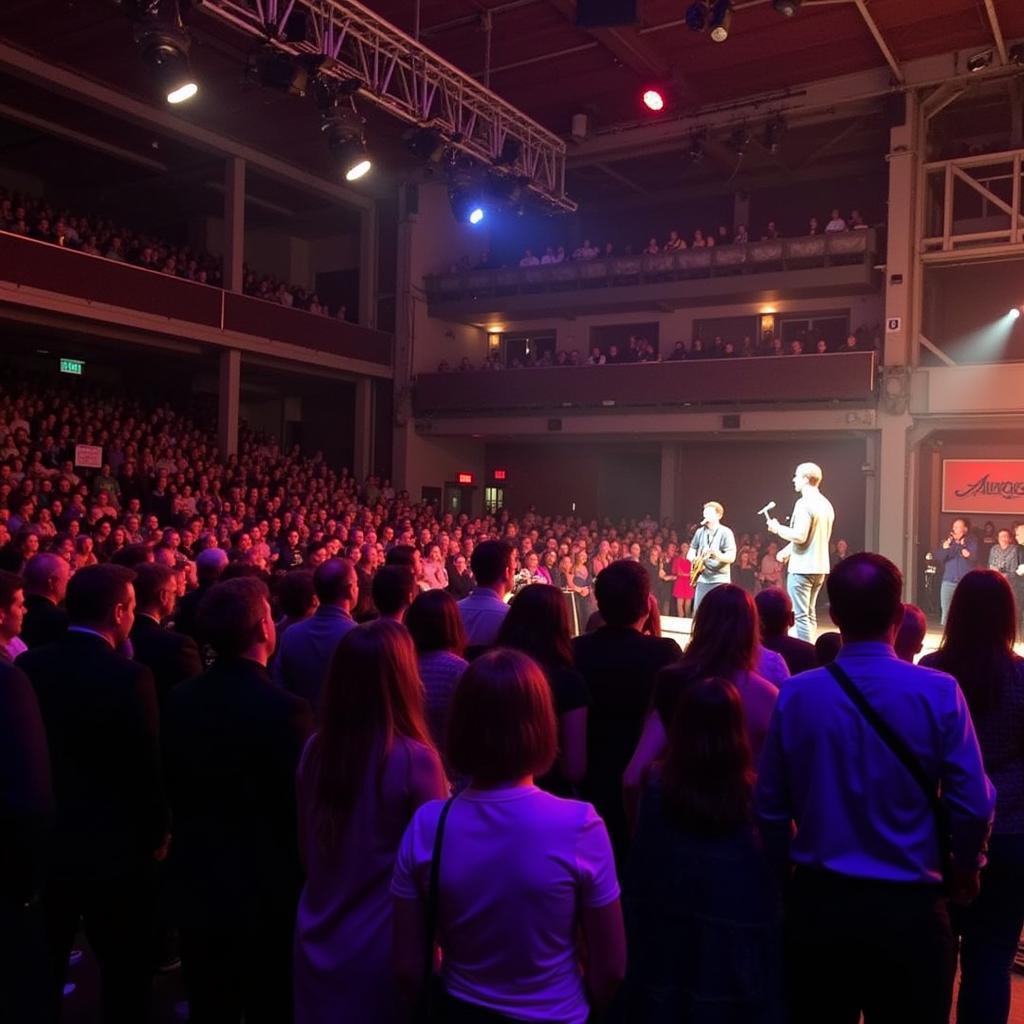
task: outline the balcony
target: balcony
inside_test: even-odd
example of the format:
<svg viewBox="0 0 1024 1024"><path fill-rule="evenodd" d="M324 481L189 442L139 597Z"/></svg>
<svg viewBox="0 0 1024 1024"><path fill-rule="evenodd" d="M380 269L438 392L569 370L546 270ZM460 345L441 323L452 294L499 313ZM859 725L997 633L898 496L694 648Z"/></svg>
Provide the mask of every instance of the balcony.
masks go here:
<svg viewBox="0 0 1024 1024"><path fill-rule="evenodd" d="M0 232L0 301L26 306L43 306L42 295L67 296L93 308L92 318L116 320L119 312L142 314L149 324L158 319L151 329L168 335L235 346L240 334L256 341L281 343L314 352L391 368L392 336L386 333L247 296L11 234Z"/></svg>
<svg viewBox="0 0 1024 1024"><path fill-rule="evenodd" d="M873 269L878 242L875 230L825 234L651 255L640 255L530 267L476 270L425 277L429 315L484 325L497 319L522 319L658 308L667 309L734 302L772 300L784 293L787 298L812 297L877 291L878 283Z"/></svg>
<svg viewBox="0 0 1024 1024"><path fill-rule="evenodd" d="M839 404L862 405L873 402L876 394L876 355L873 351L819 355L722 359L606 366L563 367L421 374L416 379L413 399L415 415L422 418L516 412L521 413L638 409L657 407L667 410L691 409L709 406L825 406Z"/></svg>

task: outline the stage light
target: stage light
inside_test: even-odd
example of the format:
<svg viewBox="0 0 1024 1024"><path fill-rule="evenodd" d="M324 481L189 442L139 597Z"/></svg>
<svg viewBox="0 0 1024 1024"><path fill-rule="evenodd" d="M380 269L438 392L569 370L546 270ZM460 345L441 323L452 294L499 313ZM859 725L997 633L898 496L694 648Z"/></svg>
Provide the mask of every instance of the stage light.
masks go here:
<svg viewBox="0 0 1024 1024"><path fill-rule="evenodd" d="M198 84L192 81L188 81L167 93L166 99L169 104L176 105L192 98L198 93Z"/></svg>
<svg viewBox="0 0 1024 1024"><path fill-rule="evenodd" d="M645 91L642 96L642 100L645 106L650 110L656 112L663 110L665 103L662 93L656 89L650 88Z"/></svg>
<svg viewBox="0 0 1024 1024"><path fill-rule="evenodd" d="M801 4L801 0L773 0L773 7L776 12L785 17L791 18L797 14Z"/></svg>
<svg viewBox="0 0 1024 1024"><path fill-rule="evenodd" d="M705 30L707 21L707 5L703 2L695 2L690 4L685 13L685 21L687 26L691 31L698 32L702 32Z"/></svg>
<svg viewBox="0 0 1024 1024"><path fill-rule="evenodd" d="M469 214L468 219L472 225L476 225L483 221L485 217L485 210L479 206L475 206Z"/></svg>
<svg viewBox="0 0 1024 1024"><path fill-rule="evenodd" d="M969 72L976 72L984 70L992 63L993 57L993 53L990 49L973 54L966 60L966 67Z"/></svg>
<svg viewBox="0 0 1024 1024"><path fill-rule="evenodd" d="M443 136L437 129L424 127L409 129L402 137L408 149L421 160L430 163L439 163L444 153L445 141Z"/></svg>
<svg viewBox="0 0 1024 1024"><path fill-rule="evenodd" d="M361 179L372 169L372 161L368 155L365 138L363 132L365 122L358 113L351 96L339 104L335 96L332 105L328 103L324 110L321 127L329 148L336 157L340 171L346 181L351 182Z"/></svg>
<svg viewBox="0 0 1024 1024"><path fill-rule="evenodd" d="M141 52L143 59L158 82L167 102L173 105L183 103L197 95L199 87L191 71L188 56L190 38L182 27L157 21L150 15L138 23L135 30L135 41Z"/></svg>
<svg viewBox="0 0 1024 1024"><path fill-rule="evenodd" d="M708 24L710 37L714 42L719 43L725 42L728 38L732 19L732 7L731 0L718 0L712 5Z"/></svg>
<svg viewBox="0 0 1024 1024"><path fill-rule="evenodd" d="M1021 309L1017 307L1012 307L1009 312L1008 315L1011 320L1017 320L1021 315Z"/></svg>
<svg viewBox="0 0 1024 1024"><path fill-rule="evenodd" d="M780 117L775 117L765 125L763 142L764 148L773 154L777 153L781 145L781 139L785 131L785 121Z"/></svg>
<svg viewBox="0 0 1024 1024"><path fill-rule="evenodd" d="M310 61L297 57L266 44L250 55L247 64L246 71L249 78L266 87L297 96L305 96L309 85L310 71Z"/></svg>

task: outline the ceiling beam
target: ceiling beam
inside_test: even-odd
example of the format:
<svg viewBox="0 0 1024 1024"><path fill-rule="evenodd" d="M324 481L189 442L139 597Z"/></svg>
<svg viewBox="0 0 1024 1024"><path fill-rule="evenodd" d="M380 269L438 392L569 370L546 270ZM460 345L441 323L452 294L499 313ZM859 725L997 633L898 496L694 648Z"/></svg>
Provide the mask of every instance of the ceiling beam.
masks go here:
<svg viewBox="0 0 1024 1024"><path fill-rule="evenodd" d="M646 194L646 189L625 175L606 164L601 164L594 165L601 171L614 180L624 185L635 193Z"/></svg>
<svg viewBox="0 0 1024 1024"><path fill-rule="evenodd" d="M868 28L887 63L892 71L895 80L899 83L904 83L904 74L903 70L893 54L879 28L868 10L866 0L853 0L861 16Z"/></svg>
<svg viewBox="0 0 1024 1024"><path fill-rule="evenodd" d="M1005 40L994 4L994 0L984 0L986 12L998 55L1000 64L1005 66L1008 62L1008 54Z"/></svg>

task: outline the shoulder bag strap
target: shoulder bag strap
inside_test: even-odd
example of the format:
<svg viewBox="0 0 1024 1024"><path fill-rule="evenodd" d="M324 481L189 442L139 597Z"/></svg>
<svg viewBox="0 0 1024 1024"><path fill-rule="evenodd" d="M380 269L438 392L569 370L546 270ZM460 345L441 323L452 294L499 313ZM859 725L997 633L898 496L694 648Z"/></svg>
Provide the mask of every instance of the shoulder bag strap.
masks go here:
<svg viewBox="0 0 1024 1024"><path fill-rule="evenodd" d="M443 838L447 819L455 797L451 797L445 803L440 813L433 845L427 898L426 917L426 928L424 950L424 992L428 991L429 982L434 970L434 947L438 920L439 890L439 877Z"/></svg>

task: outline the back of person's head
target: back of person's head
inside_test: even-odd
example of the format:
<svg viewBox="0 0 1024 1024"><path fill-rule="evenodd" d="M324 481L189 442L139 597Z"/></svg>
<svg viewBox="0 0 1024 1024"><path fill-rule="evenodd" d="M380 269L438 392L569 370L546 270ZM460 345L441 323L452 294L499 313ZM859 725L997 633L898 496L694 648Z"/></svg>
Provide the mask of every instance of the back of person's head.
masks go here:
<svg viewBox="0 0 1024 1024"><path fill-rule="evenodd" d="M995 703L1000 687L1006 684L1017 632L1017 610L1011 586L1001 573L986 569L976 569L967 573L957 585L950 603L944 635L936 660L937 666L957 677L972 713L988 711Z"/></svg>
<svg viewBox="0 0 1024 1024"><path fill-rule="evenodd" d="M153 563L144 563L136 567L135 590L138 609L151 609L161 605L163 593L169 588L176 591L176 579L174 570L164 565Z"/></svg>
<svg viewBox="0 0 1024 1024"><path fill-rule="evenodd" d="M478 584L483 587L493 587L505 578L513 556L513 546L506 541L498 540L486 540L477 545L472 552L470 561L472 572Z"/></svg>
<svg viewBox="0 0 1024 1024"><path fill-rule="evenodd" d="M757 612L752 597L741 588L732 584L722 584L705 595L694 618L690 642L683 656L681 666L691 678L718 676L729 678L739 671L752 669L756 660L759 641L759 628Z"/></svg>
<svg viewBox="0 0 1024 1024"><path fill-rule="evenodd" d="M134 543L128 545L116 552L111 558L111 562L129 568L134 568L140 565L153 562L155 558L153 548L144 543Z"/></svg>
<svg viewBox="0 0 1024 1024"><path fill-rule="evenodd" d="M385 560L385 566L403 566L412 568L415 564L416 550L415 546L410 544L399 544L391 548L387 553Z"/></svg>
<svg viewBox="0 0 1024 1024"><path fill-rule="evenodd" d="M202 638L207 641L221 658L238 657L264 639L263 630L269 596L268 588L263 581L252 577L239 577L214 584L203 597L198 609L198 623Z"/></svg>
<svg viewBox="0 0 1024 1024"><path fill-rule="evenodd" d="M725 678L710 677L696 680L681 689L676 710L669 728L667 754L660 770L663 797L668 814L685 829L704 834L726 833L750 821L753 761L746 730L742 702L736 688Z"/></svg>
<svg viewBox="0 0 1024 1024"><path fill-rule="evenodd" d="M131 603L132 584L136 577L135 572L128 568L107 563L84 567L74 574L68 584L65 605L70 624L85 626L105 626L113 622L119 609L123 609Z"/></svg>
<svg viewBox="0 0 1024 1024"><path fill-rule="evenodd" d="M463 656L467 643L467 636L457 603L453 596L442 589L432 589L421 593L414 599L405 616L404 623L411 635L418 655L434 651L447 651Z"/></svg>
<svg viewBox="0 0 1024 1024"><path fill-rule="evenodd" d="M69 571L68 563L57 555L49 552L33 555L26 563L22 571L26 594L49 594L53 589L55 578L63 572L66 576Z"/></svg>
<svg viewBox="0 0 1024 1024"><path fill-rule="evenodd" d="M565 596L559 588L548 584L531 584L520 591L514 598L499 630L496 646L514 648L529 655L545 667L557 665L572 666L573 659L568 611Z"/></svg>
<svg viewBox="0 0 1024 1024"><path fill-rule="evenodd" d="M843 645L843 635L836 631L829 631L819 634L814 643L817 666L822 667L834 661Z"/></svg>
<svg viewBox="0 0 1024 1024"><path fill-rule="evenodd" d="M470 777L474 783L487 785L547 774L553 764L557 751L557 725L550 687L538 664L522 652L500 649L485 654L473 662L457 684L453 698L447 733L448 762L456 773Z"/></svg>
<svg viewBox="0 0 1024 1024"><path fill-rule="evenodd" d="M200 584L211 584L221 577L229 562L228 553L218 547L210 547L200 552L196 559L197 578Z"/></svg>
<svg viewBox="0 0 1024 1024"><path fill-rule="evenodd" d="M24 582L18 574L5 570L0 570L0 611L6 619L7 614L14 604L18 593L24 591Z"/></svg>
<svg viewBox="0 0 1024 1024"><path fill-rule="evenodd" d="M633 626L647 616L650 591L650 579L646 569L641 563L627 560L622 560L610 564L597 575L595 582L595 592L598 608L606 624L613 627Z"/></svg>
<svg viewBox="0 0 1024 1024"><path fill-rule="evenodd" d="M916 605L905 603L903 607L902 619L894 640L894 648L897 655L900 659L912 663L917 654L921 651L927 631L927 621L923 611Z"/></svg>
<svg viewBox="0 0 1024 1024"><path fill-rule="evenodd" d="M282 614L291 620L299 620L311 614L316 607L317 599L314 588L313 571L308 569L294 569L284 574L277 585L276 596Z"/></svg>
<svg viewBox="0 0 1024 1024"><path fill-rule="evenodd" d="M828 576L827 585L831 618L841 632L844 642L887 639L902 620L902 573L890 560L879 554L868 552L858 552L840 561Z"/></svg>
<svg viewBox="0 0 1024 1024"><path fill-rule="evenodd" d="M321 606L337 606L344 602L353 603L357 598L358 583L354 566L349 560L342 558L331 558L315 569L313 579L315 592Z"/></svg>
<svg viewBox="0 0 1024 1024"><path fill-rule="evenodd" d="M763 637L777 637L786 635L794 620L791 600L786 592L779 587L770 587L759 591L754 599Z"/></svg>
<svg viewBox="0 0 1024 1024"><path fill-rule="evenodd" d="M416 587L415 573L411 567L404 565L386 565L377 571L372 580L371 592L374 605L382 616L396 616L410 605L415 595Z"/></svg>
<svg viewBox="0 0 1024 1024"><path fill-rule="evenodd" d="M430 744L423 714L423 695L412 638L401 624L384 619L361 625L346 634L336 648L326 678L320 732L314 744L312 769L315 774L315 828L319 841L327 848L338 837L366 777L377 777L377 769L392 747L396 736ZM369 763L372 755L379 761L375 767Z"/></svg>

